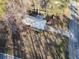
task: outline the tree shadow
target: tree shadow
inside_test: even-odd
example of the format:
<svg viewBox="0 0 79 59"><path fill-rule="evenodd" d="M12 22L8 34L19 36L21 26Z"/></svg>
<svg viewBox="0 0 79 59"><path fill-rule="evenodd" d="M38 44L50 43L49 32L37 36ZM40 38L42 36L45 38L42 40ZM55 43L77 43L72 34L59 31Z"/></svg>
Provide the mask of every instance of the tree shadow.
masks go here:
<svg viewBox="0 0 79 59"><path fill-rule="evenodd" d="M24 48L24 44L20 35L19 29L18 28L15 22L13 22L12 27L12 36L13 48L13 53L15 57L20 57L18 58L26 59L26 56Z"/></svg>
<svg viewBox="0 0 79 59"><path fill-rule="evenodd" d="M8 53L7 52L7 46L6 43L7 45L8 35L7 26L5 22L6 21L0 21L0 59L3 59L4 58L4 54Z"/></svg>
<svg viewBox="0 0 79 59"><path fill-rule="evenodd" d="M68 59L68 51L65 49L67 49L67 45L68 41L67 40L65 40L69 38L65 38L58 34L52 34L49 32L44 31L40 32L37 32L30 28L26 28L28 27L26 26L25 25L26 29L24 30L22 30L26 32L25 36L24 34L26 41L27 42L22 41L25 39L23 37L22 39L21 33L17 25L16 26L16 22L14 22L10 23L10 24L12 28L11 27L12 37L11 38L13 39L11 39L13 43L12 47L13 45L13 56L18 57L24 59ZM7 53L6 48L7 48L6 43L7 45L7 38L6 40L4 37L6 36L3 34L7 34L5 32L3 33L1 29L0 34L0 52L3 53ZM25 47L28 45L24 45L25 43L28 44L29 47ZM30 55L28 58L28 54ZM3 38L4 38L5 39L1 39ZM28 48L29 50L27 50ZM28 51L28 53L27 52Z"/></svg>
<svg viewBox="0 0 79 59"><path fill-rule="evenodd" d="M67 58L68 59L68 51L66 50L68 45L67 46L68 41L67 40L68 38L63 37L60 35L55 34L57 35L54 34L54 35L50 33L43 31L45 32L38 32L34 31L31 29L29 29L25 30L29 32L25 35L30 37L26 37L28 38L27 39L29 38L30 41L32 45L30 46L32 46L31 50L32 48L31 54L33 54L33 58L32 59L50 59L48 58L53 59L66 59ZM60 40L62 42L59 43L58 41ZM59 37L60 39L58 39ZM54 37L56 38L53 38ZM63 56L62 57L62 55L63 55ZM31 57L31 56L30 55L30 57ZM39 58L39 57L40 57L41 58Z"/></svg>

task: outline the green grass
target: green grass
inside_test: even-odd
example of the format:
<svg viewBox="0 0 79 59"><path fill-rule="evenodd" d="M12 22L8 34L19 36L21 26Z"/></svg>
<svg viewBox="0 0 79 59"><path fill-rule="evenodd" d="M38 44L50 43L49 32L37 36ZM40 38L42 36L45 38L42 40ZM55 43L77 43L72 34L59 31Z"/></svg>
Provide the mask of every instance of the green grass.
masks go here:
<svg viewBox="0 0 79 59"><path fill-rule="evenodd" d="M0 16L4 14L6 7L5 9L5 4L7 0L0 0Z"/></svg>

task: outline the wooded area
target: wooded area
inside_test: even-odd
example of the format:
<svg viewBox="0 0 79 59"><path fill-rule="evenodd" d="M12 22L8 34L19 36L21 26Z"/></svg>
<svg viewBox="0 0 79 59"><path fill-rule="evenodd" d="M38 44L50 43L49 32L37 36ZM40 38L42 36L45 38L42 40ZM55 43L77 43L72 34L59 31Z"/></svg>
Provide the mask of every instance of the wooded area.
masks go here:
<svg viewBox="0 0 79 59"><path fill-rule="evenodd" d="M71 21L70 17L70 13L69 6L68 6L70 2L70 0L0 0L0 53L3 53L8 54L13 56L18 57L22 59L69 59L69 49L68 51L69 38L65 36L61 35L63 34L53 32L53 33L50 32L45 30L41 30L35 31L34 28L28 26L22 23L22 19L27 15L34 16L38 14L43 16L45 17L44 20L46 20L47 23L45 23L49 26L53 27L53 28L62 30L66 32L69 30L69 22ZM78 3L79 0L77 0Z"/></svg>

